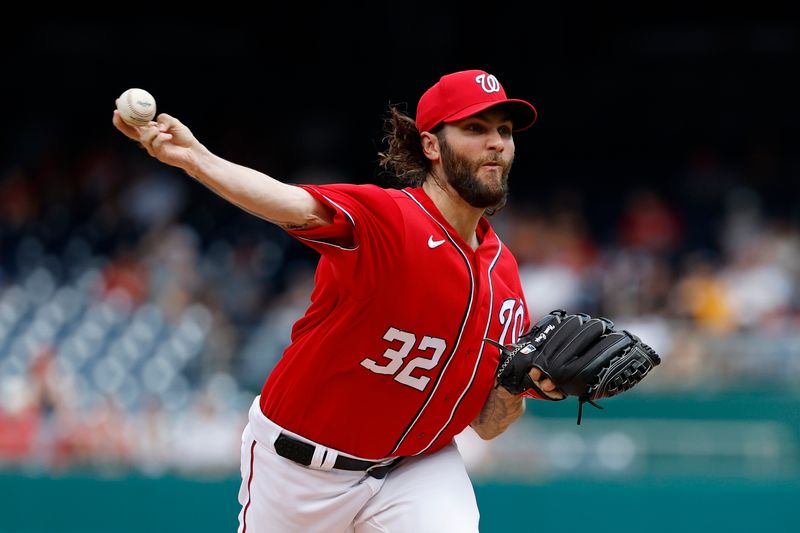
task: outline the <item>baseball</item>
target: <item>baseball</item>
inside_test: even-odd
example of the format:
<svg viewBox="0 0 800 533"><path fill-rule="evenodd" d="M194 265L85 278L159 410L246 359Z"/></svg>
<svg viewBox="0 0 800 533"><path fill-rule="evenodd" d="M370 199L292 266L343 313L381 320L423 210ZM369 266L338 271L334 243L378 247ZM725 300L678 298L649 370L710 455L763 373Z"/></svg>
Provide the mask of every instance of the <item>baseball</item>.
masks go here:
<svg viewBox="0 0 800 533"><path fill-rule="evenodd" d="M154 119L156 112L156 105L154 97L148 92L142 89L136 88L130 88L123 92L119 97L117 101L117 108L123 121L128 124L134 126L144 126Z"/></svg>

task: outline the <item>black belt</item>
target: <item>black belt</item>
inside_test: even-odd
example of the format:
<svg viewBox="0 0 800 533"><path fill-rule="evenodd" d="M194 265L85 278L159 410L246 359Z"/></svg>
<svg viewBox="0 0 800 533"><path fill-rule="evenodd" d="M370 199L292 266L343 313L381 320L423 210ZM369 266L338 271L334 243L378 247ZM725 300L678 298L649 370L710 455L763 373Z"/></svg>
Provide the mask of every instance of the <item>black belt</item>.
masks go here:
<svg viewBox="0 0 800 533"><path fill-rule="evenodd" d="M282 432L274 443L275 451L283 457L305 466L310 466L315 450L315 445L301 441ZM384 461L367 461L338 455L332 468L350 471L363 471L375 478L382 479L399 463L402 458L397 458L388 463Z"/></svg>

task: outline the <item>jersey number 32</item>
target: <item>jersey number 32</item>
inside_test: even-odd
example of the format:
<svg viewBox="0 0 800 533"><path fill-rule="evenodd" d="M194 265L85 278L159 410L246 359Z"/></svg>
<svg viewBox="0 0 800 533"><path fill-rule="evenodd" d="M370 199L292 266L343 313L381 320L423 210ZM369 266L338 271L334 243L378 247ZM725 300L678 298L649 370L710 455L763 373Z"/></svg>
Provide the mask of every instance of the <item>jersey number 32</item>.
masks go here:
<svg viewBox="0 0 800 533"><path fill-rule="evenodd" d="M418 368L424 370L434 369L446 349L446 341L440 338L428 336L423 336L418 345L416 334L391 327L384 334L383 339L389 342L400 341L399 349L387 348L382 356L388 363L381 364L369 358L362 360L360 364L374 373L386 375L394 375L395 380L420 391L424 390L431 378L427 376L413 376L412 372ZM420 352L424 353L413 358L404 365L406 359L414 348L416 353Z"/></svg>

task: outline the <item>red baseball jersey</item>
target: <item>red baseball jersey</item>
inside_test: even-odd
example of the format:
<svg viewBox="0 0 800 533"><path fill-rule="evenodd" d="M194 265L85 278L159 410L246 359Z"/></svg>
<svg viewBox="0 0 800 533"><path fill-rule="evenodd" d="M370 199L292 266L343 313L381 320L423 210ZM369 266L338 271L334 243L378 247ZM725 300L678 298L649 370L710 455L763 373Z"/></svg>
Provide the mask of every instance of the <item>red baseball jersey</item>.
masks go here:
<svg viewBox="0 0 800 533"><path fill-rule="evenodd" d="M363 458L374 459L432 452L445 445L478 415L493 385L500 352L482 341L485 336L503 343L515 342L531 325L515 258L499 239L486 218L481 219L476 232L480 245L475 251L455 232L422 188L385 189L372 185L339 184L303 187L335 214L331 225L290 233L321 253L310 304L304 316L293 325L291 342L264 384L260 400L263 413L280 426L326 446Z"/></svg>

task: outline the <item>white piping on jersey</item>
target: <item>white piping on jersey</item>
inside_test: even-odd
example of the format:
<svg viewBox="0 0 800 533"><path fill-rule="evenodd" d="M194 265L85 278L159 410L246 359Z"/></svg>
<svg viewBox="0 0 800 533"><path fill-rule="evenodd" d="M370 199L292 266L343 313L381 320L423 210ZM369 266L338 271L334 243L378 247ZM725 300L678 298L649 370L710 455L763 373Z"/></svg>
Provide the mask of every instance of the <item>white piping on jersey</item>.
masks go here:
<svg viewBox="0 0 800 533"><path fill-rule="evenodd" d="M454 404L448 419L425 448L417 453L423 453L435 442L453 419L455 412L474 381L486 344L481 341L479 351L476 358L472 374L468 383ZM493 293L492 272L499 260L503 246L498 237L498 250L487 270L487 276L489 284L489 291L490 295L489 308L486 325L483 336L486 339L492 321L493 309Z"/></svg>
<svg viewBox="0 0 800 533"><path fill-rule="evenodd" d="M470 278L471 286L468 305L464 320L461 325L454 345L451 352L451 356L445 364L436 381L432 390L424 404L399 440L394 448L388 455L391 456L397 451L420 418L435 394L450 363L454 358L460 344L463 334L465 328L470 316L474 298L475 286L475 279L471 264L466 254L441 223L412 195L406 190L401 191L408 196L412 201L440 227L447 238L456 248L463 257L468 268ZM433 442L432 440L425 449L429 448ZM446 425L436 434L440 434ZM472 379L466 388L469 389Z"/></svg>
<svg viewBox="0 0 800 533"><path fill-rule="evenodd" d="M306 238L294 233L295 237L308 242L312 242L316 243L323 244L337 248L347 251L353 251L359 248L359 244L353 247L345 247L329 242ZM354 220L347 210L323 194L322 196L329 202L338 209L344 213L346 217L350 220L350 221L354 228L356 225Z"/></svg>

